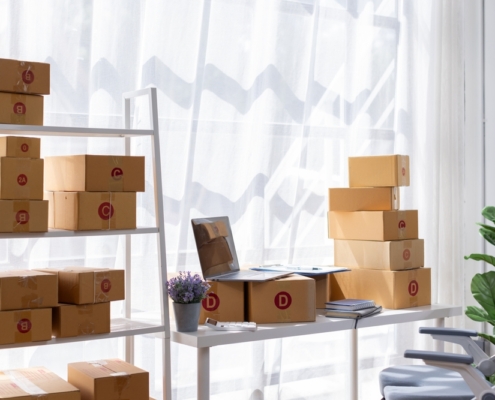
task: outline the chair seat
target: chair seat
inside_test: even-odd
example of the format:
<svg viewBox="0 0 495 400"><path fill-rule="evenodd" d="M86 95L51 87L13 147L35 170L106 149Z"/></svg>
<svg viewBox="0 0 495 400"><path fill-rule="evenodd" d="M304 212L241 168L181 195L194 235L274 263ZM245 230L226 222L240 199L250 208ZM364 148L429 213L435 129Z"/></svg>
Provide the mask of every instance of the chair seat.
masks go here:
<svg viewBox="0 0 495 400"><path fill-rule="evenodd" d="M402 366L390 367L382 371L379 377L381 394L387 400L472 400L475 396L460 375L456 372L436 367L424 365L411 365L409 366Z"/></svg>

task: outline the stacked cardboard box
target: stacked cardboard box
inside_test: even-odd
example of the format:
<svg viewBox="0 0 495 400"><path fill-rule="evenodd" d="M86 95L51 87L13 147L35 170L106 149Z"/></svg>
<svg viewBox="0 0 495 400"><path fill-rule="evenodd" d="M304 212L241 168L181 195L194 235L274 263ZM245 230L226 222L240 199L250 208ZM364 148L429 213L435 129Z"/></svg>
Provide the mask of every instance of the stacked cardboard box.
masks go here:
<svg viewBox="0 0 495 400"><path fill-rule="evenodd" d="M335 239L335 265L351 268L350 272L339 273L332 276L331 299L353 298L370 299L386 308L397 309L431 304L431 270L424 267L424 241L418 238L418 210L400 210L399 186L409 186L409 156L393 155L391 156L357 157L349 157L349 176L350 188L339 188L329 189L329 212L328 217L329 237Z"/></svg>
<svg viewBox="0 0 495 400"><path fill-rule="evenodd" d="M44 232L48 230L48 202L43 200L43 176L44 160L40 158L40 139L36 138L16 137L0 137L0 232Z"/></svg>
<svg viewBox="0 0 495 400"><path fill-rule="evenodd" d="M46 63L31 62L8 59L0 59L0 124L14 124L43 125L43 95L50 95L50 65Z"/></svg>
<svg viewBox="0 0 495 400"><path fill-rule="evenodd" d="M144 157L128 156L84 155L47 157L45 161L45 187L48 192L44 194L49 201L49 227L70 230L99 230L132 229L136 228L136 192L144 192L145 185Z"/></svg>

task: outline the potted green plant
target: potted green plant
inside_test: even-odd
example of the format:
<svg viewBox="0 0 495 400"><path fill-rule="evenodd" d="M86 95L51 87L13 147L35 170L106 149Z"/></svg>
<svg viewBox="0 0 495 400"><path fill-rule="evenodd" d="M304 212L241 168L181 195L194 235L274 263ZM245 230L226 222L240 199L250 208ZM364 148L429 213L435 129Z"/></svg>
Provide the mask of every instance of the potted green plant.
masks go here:
<svg viewBox="0 0 495 400"><path fill-rule="evenodd" d="M192 332L197 331L200 313L201 301L207 297L207 292L211 286L197 274L191 275L191 272L180 272L179 276L172 278L166 282L166 286L168 294L173 301L173 305L176 322L176 329L180 332Z"/></svg>

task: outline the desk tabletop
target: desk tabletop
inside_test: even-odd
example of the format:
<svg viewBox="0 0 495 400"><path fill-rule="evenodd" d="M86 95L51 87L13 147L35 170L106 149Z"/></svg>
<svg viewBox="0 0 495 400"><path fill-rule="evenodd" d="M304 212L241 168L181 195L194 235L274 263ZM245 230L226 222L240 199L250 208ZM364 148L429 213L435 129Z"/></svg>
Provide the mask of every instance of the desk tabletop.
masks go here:
<svg viewBox="0 0 495 400"><path fill-rule="evenodd" d="M174 342L198 348L202 348L215 346L272 339L337 331L350 330L354 328L357 323L352 319L342 319L328 318L324 316L325 310L318 309L315 322L264 324L259 324L256 332L244 331L215 331L201 324L198 331L189 333L176 332L172 325L171 340ZM456 306L435 304L431 305L399 310L384 310L378 315L358 320L357 329L362 328L417 321L458 316L462 314L462 306Z"/></svg>

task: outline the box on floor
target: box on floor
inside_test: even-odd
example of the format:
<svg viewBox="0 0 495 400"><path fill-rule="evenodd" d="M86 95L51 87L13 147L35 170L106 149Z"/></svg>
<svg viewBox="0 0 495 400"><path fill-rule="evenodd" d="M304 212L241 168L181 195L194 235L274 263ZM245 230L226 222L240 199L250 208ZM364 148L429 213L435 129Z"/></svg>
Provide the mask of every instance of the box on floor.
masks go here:
<svg viewBox="0 0 495 400"><path fill-rule="evenodd" d="M48 201L38 200L0 200L0 232L4 233L13 232L44 232L48 231Z"/></svg>
<svg viewBox="0 0 495 400"><path fill-rule="evenodd" d="M386 187L409 186L410 182L409 167L409 156L401 155L387 155L383 156L375 156L353 157L348 157L349 183L349 187Z"/></svg>

